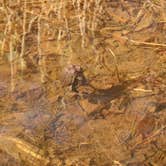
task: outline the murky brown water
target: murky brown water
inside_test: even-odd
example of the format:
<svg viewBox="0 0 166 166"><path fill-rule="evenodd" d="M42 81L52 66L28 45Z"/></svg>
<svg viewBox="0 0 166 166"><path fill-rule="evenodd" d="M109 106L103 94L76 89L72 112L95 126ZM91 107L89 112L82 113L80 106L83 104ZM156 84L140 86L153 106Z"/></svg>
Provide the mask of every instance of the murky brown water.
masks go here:
<svg viewBox="0 0 166 166"><path fill-rule="evenodd" d="M26 62L26 67L21 69L19 60L9 62L11 54L9 40L4 35L0 36L0 47L6 38L5 45L0 50L4 49L3 56L0 60L0 166L120 166L162 166L166 165L166 79L166 47L164 43L166 42L166 31L163 10L164 1L155 1L140 2L132 1L103 1L98 7L98 3L86 2L93 6L87 8L87 12L95 6L95 13L99 13L92 18L87 14L87 23L96 18L97 29L88 29L88 24L85 34L82 29L74 25L77 18L72 11L78 7L79 6L75 6L76 1L72 1L75 8L72 10L71 5L67 6L68 14L73 17L61 19L52 22L57 15L54 8L59 2L55 5L48 1L44 6L50 9L50 13L45 11L41 17L41 43L38 43L39 32L35 20L30 30L25 37L25 43L26 43L24 59ZM23 33L17 26L22 27L19 21L14 17L22 19L18 12L23 12L18 7L19 1L14 5L7 1L7 5L14 13L12 23L19 23L11 28L14 30L6 34L10 36L12 32L19 33ZM38 16L40 7L40 3L29 3L27 8L28 18L33 19L28 10L34 10L33 14ZM13 46L15 51L20 55L20 40L13 39ZM64 31L64 21L68 20L69 28ZM79 66L74 66L77 72L73 71L73 63ZM1 30L6 27L0 22ZM3 12L2 22L6 19ZM52 27L57 27L61 30L57 31ZM100 13L99 6L104 6ZM0 1L1 8L6 9ZM43 59L41 66L40 58ZM42 51L41 57L38 53ZM83 18L79 17L79 21ZM91 28L95 28L94 24ZM82 26L83 22L79 25Z"/></svg>

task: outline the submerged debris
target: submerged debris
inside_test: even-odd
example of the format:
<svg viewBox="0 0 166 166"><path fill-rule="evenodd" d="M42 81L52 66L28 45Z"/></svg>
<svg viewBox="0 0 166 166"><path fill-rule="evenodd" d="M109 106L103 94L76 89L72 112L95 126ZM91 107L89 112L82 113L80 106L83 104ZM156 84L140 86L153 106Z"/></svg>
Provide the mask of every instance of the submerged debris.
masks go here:
<svg viewBox="0 0 166 166"><path fill-rule="evenodd" d="M77 92L77 88L81 85L85 85L87 81L84 75L82 67L81 67L78 65L70 65L68 66L64 69L63 78L62 82L63 86L68 86L72 89L70 90Z"/></svg>
<svg viewBox="0 0 166 166"><path fill-rule="evenodd" d="M165 14L166 0L160 0L89 0L53 0L49 1L33 0L0 0L0 7L0 166L89 166L164 166L166 162L166 78L166 25Z"/></svg>

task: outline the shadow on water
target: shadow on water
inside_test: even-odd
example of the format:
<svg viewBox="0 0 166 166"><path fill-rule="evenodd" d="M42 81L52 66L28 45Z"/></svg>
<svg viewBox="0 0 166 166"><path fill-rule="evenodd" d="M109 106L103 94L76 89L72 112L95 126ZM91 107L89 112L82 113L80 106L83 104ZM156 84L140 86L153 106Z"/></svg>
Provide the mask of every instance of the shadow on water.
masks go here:
<svg viewBox="0 0 166 166"><path fill-rule="evenodd" d="M88 121L91 119L105 118L103 116L102 118L102 113L103 109L109 109L111 105L110 101L121 96L121 95L125 93L125 89L126 89L124 85L118 85L111 88L103 90L104 89L96 89L94 93L88 94L85 96L83 96L83 100L86 99L90 103L97 105L97 108L90 113L89 115L84 112L79 104L80 99L75 99L79 101L77 101L70 103L67 104L62 110L58 111L54 117L53 118L50 124L50 134L49 136L55 139L58 144L63 144L68 142L70 138L69 134L70 135L72 135L73 131L71 134L70 130L74 131L73 130L74 128L77 130L81 127Z"/></svg>
<svg viewBox="0 0 166 166"><path fill-rule="evenodd" d="M156 110L154 111L159 112L163 110L166 109L166 102L158 104Z"/></svg>
<svg viewBox="0 0 166 166"><path fill-rule="evenodd" d="M103 113L103 111L106 110L109 112L108 110L111 108L111 101L117 98L118 98L123 95L126 94L126 88L127 88L126 84L120 84L107 89L100 89L94 90L96 91L92 93L84 96L84 98L88 100L89 103L93 104L98 105L96 109L94 110L88 115L89 119L105 119L106 114L105 116Z"/></svg>
<svg viewBox="0 0 166 166"><path fill-rule="evenodd" d="M81 98L75 99L78 100L71 103L67 104L65 108L59 111L55 116L51 122L50 126L51 133L54 133L53 136L55 140L61 144L62 143L67 142L66 140L73 134L69 134L70 128L70 126L73 132L73 123L74 125L76 130L75 131L82 127L87 121L91 120L102 119L106 119L107 116L111 113L110 109L112 106L112 100L116 100L117 98L118 104L119 105L116 104L119 110L123 110L115 113L116 114L123 114L126 109L126 108L131 100L130 96L129 95L130 91L129 89L131 84L132 84L136 81L127 81L120 84L107 89L95 89L92 93L88 94L84 92L82 100ZM145 101L145 99L140 99L136 97L135 100L133 99L136 104L140 105L140 107L137 106L139 110L146 110L152 108L149 104L149 100ZM157 105L156 112L164 109L165 107L165 103L164 103ZM83 109L81 107L83 106L79 103L82 103L81 100L84 102ZM156 105L156 103L155 103L151 106ZM64 129L64 125L66 129L65 131ZM65 136L67 139L65 140L64 141Z"/></svg>
<svg viewBox="0 0 166 166"><path fill-rule="evenodd" d="M93 93L87 96L86 97L90 103L97 104L105 104L109 102L114 99L119 97L125 93L126 86L122 84L123 85L117 85L107 89L98 89Z"/></svg>

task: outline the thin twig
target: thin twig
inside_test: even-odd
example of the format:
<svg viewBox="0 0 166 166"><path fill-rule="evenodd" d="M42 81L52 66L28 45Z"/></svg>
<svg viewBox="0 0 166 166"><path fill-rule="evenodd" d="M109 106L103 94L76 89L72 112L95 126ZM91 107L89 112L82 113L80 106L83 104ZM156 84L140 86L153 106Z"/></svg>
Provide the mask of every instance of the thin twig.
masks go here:
<svg viewBox="0 0 166 166"><path fill-rule="evenodd" d="M9 47L10 47L10 62L11 76L11 92L13 92L15 87L14 76L14 61L13 48L13 44L12 39L13 39L11 35Z"/></svg>
<svg viewBox="0 0 166 166"><path fill-rule="evenodd" d="M41 43L41 14L42 14L41 12L38 18L37 24L38 28L37 41L37 46L39 57L39 65L41 77L41 82L44 83L45 83L46 79L45 81L46 75L46 68L45 61L45 57L42 56ZM43 10L43 5L42 8Z"/></svg>
<svg viewBox="0 0 166 166"><path fill-rule="evenodd" d="M23 27L22 25L23 33L21 45L20 61L21 67L21 71L23 71L26 67L26 63L24 59L25 49L25 42L26 28L26 23L27 15L26 11L25 11L27 6L26 1L26 0L24 1L24 5L23 9L24 7L23 20Z"/></svg>
<svg viewBox="0 0 166 166"><path fill-rule="evenodd" d="M111 50L113 49L108 48L109 53L110 52L114 59L115 68L118 80L120 83L120 78L118 66L117 58L113 51Z"/></svg>
<svg viewBox="0 0 166 166"><path fill-rule="evenodd" d="M135 88L132 90L137 91L150 93L154 91L151 90L148 90L139 88Z"/></svg>
<svg viewBox="0 0 166 166"><path fill-rule="evenodd" d="M166 48L166 44L155 43L149 42L145 42L133 40L126 37L123 37L123 38L132 43L135 45L141 46L145 46L156 47L162 47Z"/></svg>

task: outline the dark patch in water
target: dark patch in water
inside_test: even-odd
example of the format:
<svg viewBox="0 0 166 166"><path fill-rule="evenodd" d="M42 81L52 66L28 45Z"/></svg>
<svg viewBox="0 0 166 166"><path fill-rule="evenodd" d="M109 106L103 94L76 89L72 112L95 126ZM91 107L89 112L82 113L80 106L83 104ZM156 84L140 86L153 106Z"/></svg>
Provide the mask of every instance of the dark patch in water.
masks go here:
<svg viewBox="0 0 166 166"><path fill-rule="evenodd" d="M166 109L166 103L162 103L158 104L158 105L155 111L157 112L164 111L162 110Z"/></svg>
<svg viewBox="0 0 166 166"><path fill-rule="evenodd" d="M93 93L87 96L89 102L93 103L94 104L104 104L114 99L119 97L124 93L125 87L124 85L116 85L118 86L114 86L108 89L99 89Z"/></svg>

